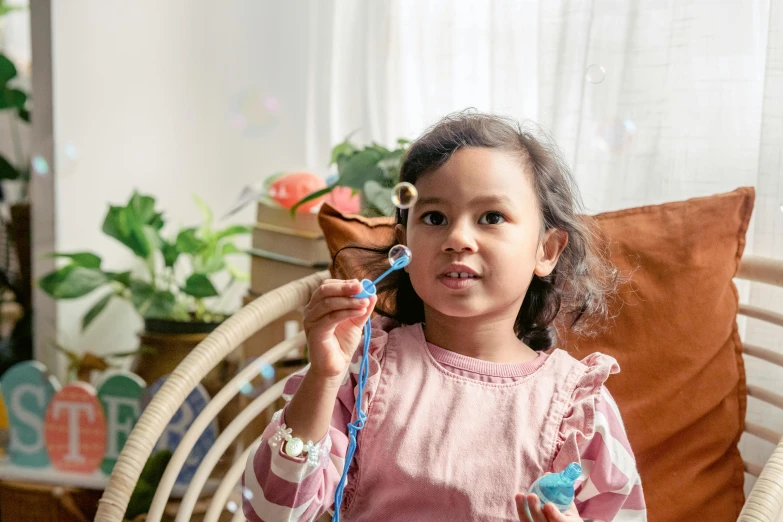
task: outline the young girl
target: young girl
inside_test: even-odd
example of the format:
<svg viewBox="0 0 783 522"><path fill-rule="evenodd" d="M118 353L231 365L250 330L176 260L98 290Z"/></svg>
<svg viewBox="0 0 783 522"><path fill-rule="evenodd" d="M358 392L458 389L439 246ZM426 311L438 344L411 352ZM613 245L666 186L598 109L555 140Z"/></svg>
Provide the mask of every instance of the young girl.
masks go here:
<svg viewBox="0 0 783 522"><path fill-rule="evenodd" d="M527 506L533 522L639 521L647 519L640 479L615 401L603 382L620 368L609 355L593 354L579 361L555 347L556 327L583 329L588 319L606 314L606 300L617 285L614 271L598 255L590 225L579 214L579 198L568 170L553 147L536 133L499 117L475 113L456 113L431 128L412 144L403 161L400 180L412 183L420 196L409 210L397 210L397 241L410 247L411 263L378 284L378 295L367 299L351 297L362 290L358 280L327 280L315 291L304 313L310 366L288 380L285 397L289 402L264 432L260 445L252 452L244 476L244 513L250 522L314 520L332 509L349 442L346 425L357 420L355 404L364 323L375 310L362 408L368 415L348 475L341 507L340 521L528 521ZM547 504L543 510L537 496L524 494L536 478L578 462L584 470L576 485L576 502L565 515ZM359 265L373 278L389 265L384 258L392 245L378 250L386 266L364 262ZM317 441L292 458L288 440ZM340 260L355 249L343 250L334 258L338 273L346 263Z"/></svg>

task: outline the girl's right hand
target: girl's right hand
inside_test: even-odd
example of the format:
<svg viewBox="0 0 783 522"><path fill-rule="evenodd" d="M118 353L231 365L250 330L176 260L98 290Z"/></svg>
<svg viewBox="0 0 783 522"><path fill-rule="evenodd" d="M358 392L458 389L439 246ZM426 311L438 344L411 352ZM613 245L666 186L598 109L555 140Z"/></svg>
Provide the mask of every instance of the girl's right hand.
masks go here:
<svg viewBox="0 0 783 522"><path fill-rule="evenodd" d="M377 300L377 296L360 299L352 297L363 290L359 280L342 280L328 279L314 292L309 303L304 310L303 325L306 333L310 366L309 373L339 385L350 363L362 337L364 323L370 316Z"/></svg>

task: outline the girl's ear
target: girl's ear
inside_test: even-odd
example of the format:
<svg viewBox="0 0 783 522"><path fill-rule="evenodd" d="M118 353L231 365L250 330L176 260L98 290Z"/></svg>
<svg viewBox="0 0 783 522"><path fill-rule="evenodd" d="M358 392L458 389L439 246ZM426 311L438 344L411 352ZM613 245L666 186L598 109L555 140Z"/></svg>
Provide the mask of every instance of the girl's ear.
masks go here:
<svg viewBox="0 0 783 522"><path fill-rule="evenodd" d="M568 232L553 228L546 231L538 248L536 256L536 263L534 269L535 276L543 277L548 276L554 269L560 256L568 243Z"/></svg>
<svg viewBox="0 0 783 522"><path fill-rule="evenodd" d="M407 245L407 239L406 228L401 224L397 224L395 227L395 236L398 244ZM407 266L402 269L408 272L408 268Z"/></svg>
<svg viewBox="0 0 783 522"><path fill-rule="evenodd" d="M394 231L397 242L402 245L406 245L406 231L405 227L401 224L397 224Z"/></svg>

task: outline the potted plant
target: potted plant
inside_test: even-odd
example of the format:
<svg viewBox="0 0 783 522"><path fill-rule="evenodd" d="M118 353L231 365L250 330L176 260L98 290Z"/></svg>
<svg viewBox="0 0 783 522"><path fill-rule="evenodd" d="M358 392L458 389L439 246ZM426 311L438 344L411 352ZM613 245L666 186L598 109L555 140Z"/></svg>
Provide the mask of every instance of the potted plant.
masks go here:
<svg viewBox="0 0 783 522"><path fill-rule="evenodd" d="M16 318L11 336L4 332L0 338L0 375L9 365L32 358L32 339L30 210L28 194L30 175L30 161L23 149L20 127L30 123L29 95L19 84L16 67L5 54L0 53L0 111L7 113L12 158L0 153L0 202L6 208L2 214L2 224L5 228L5 257L0 268L0 293L4 308L18 304L22 314ZM0 0L0 18L22 7L6 5L4 1ZM16 256L12 264L12 252Z"/></svg>
<svg viewBox="0 0 783 522"><path fill-rule="evenodd" d="M204 215L204 222L199 227L185 227L172 233L166 233L163 213L157 210L154 197L134 192L125 206L110 206L102 226L102 231L128 248L137 258L138 266L119 272L103 269L101 256L91 252L53 253L54 257L67 259L67 263L41 278L38 282L40 288L55 299L74 299L101 292L100 296L82 318L82 329L88 328L113 299L122 299L130 302L144 322L144 331L139 334L142 348L137 357L136 373L150 383L160 376L171 372L187 353L230 314L221 307L220 295L225 296L232 284L249 279L226 260L230 255L245 254L234 242L237 237L249 233L251 228L243 225L231 225L221 229L214 228L212 213L206 204L196 197L196 202ZM222 273L228 275L228 283L219 291L213 280ZM224 378L216 374L211 386L205 381L208 390L213 393Z"/></svg>
<svg viewBox="0 0 783 522"><path fill-rule="evenodd" d="M366 216L391 216L395 208L391 201L392 190L399 180L401 162L410 142L403 138L398 139L394 149L389 149L376 143L361 147L351 142L349 137L332 149L330 164L337 166L337 178L324 188L307 195L295 204L291 209L292 215L300 205L327 194L337 187L348 187L361 195L361 213Z"/></svg>

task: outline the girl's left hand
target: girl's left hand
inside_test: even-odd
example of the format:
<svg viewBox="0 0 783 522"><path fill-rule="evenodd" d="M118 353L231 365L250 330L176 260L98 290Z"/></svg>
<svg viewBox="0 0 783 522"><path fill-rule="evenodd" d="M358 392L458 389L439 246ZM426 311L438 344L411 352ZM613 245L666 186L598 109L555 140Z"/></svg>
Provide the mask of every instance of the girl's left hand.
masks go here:
<svg viewBox="0 0 783 522"><path fill-rule="evenodd" d="M561 513L552 503L545 505L542 510L540 499L534 494L527 495L520 493L515 497L520 522L583 522L577 511L575 504L572 503L568 511ZM530 516L528 516L526 507L529 507Z"/></svg>

